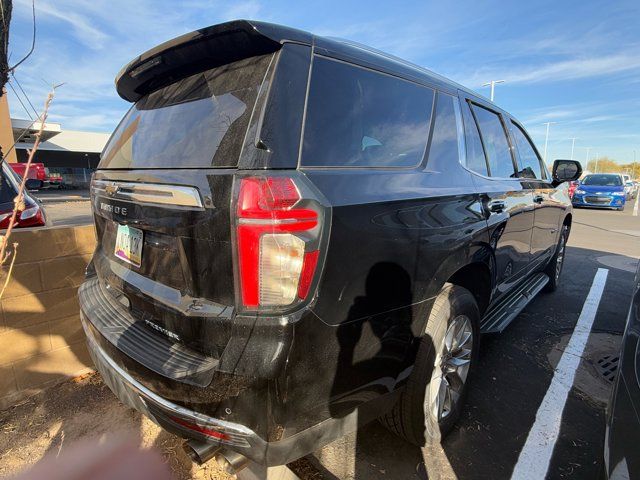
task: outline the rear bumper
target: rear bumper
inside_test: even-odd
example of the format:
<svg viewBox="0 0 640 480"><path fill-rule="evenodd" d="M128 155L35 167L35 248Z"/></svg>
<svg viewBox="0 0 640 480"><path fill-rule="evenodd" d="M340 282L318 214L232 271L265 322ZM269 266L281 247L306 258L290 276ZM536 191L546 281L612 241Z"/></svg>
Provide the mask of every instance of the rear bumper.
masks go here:
<svg viewBox="0 0 640 480"><path fill-rule="evenodd" d="M214 418L180 406L156 394L137 381L115 362L101 347L96 340L85 316L81 312L81 319L87 338L88 349L96 368L104 381L121 402L135 409L169 432L186 439L192 439L212 445L223 445L262 465L272 466L286 464L358 428L365 420L359 418L357 410L341 418L331 418L280 441L266 441L253 431L243 425ZM171 418L176 418L210 430L215 430L228 437L228 440L215 440L205 435L201 435L183 426Z"/></svg>
<svg viewBox="0 0 640 480"><path fill-rule="evenodd" d="M88 349L95 366L100 373L103 380L120 400L125 404L137 410L164 428L182 437L195 439L212 444L228 445L255 461L259 461L263 458L266 451L266 443L253 431L241 425L213 418L180 406L163 398L150 390L136 380L122 368L101 348L87 324L88 320L81 313L81 319L87 338ZM212 430L217 431L226 436L229 440L214 440L204 435L200 435L174 421L172 417Z"/></svg>
<svg viewBox="0 0 640 480"><path fill-rule="evenodd" d="M394 402L399 390L381 399L382 403L373 402L371 406L375 416L356 409L344 415L320 419L303 410L299 398L289 398L288 402L282 404L281 397L287 393L280 390L279 395L272 394L276 389L270 379L245 376L244 372L252 369L253 373L274 374L262 367L265 362L273 366L280 364L279 357L289 355L288 335L282 333L283 326L254 327L251 338L256 337L256 342L245 342L238 336L232 338L229 358L237 364L235 374L219 373L226 362L224 354L216 366L213 381L208 385L202 386L193 381L186 383L184 377L167 378L172 372L177 373L180 369L174 368L159 375L126 354L128 340L142 341L147 350L163 360L165 366L172 364L176 358L162 357L162 348L151 341L151 334L145 339L139 339L131 325L117 325L125 320L117 308L118 302L106 303L94 287L97 280L93 278L86 281L80 289L80 317L87 339L90 354L105 383L123 403L137 410L168 431L180 437L212 445L223 445L260 464L269 466L286 464L356 429L358 425L371 420L388 409L388 402ZM272 438L272 424L281 425L283 435ZM229 397L225 392L231 392L234 380L240 384L238 391ZM125 335L113 336L124 327ZM109 318L115 323L104 324ZM274 340L279 330L279 342ZM236 350L244 352L238 358ZM201 433L204 428L209 434ZM249 377L250 383L243 383Z"/></svg>

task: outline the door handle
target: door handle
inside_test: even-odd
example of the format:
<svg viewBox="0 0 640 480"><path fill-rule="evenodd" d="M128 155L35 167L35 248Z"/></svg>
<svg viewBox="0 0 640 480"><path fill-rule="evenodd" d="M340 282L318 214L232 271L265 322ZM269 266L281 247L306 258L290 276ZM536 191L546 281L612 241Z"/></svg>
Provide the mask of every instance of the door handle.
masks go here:
<svg viewBox="0 0 640 480"><path fill-rule="evenodd" d="M544 201L544 197L541 195L535 195L533 198L533 202L539 204L540 204Z"/></svg>
<svg viewBox="0 0 640 480"><path fill-rule="evenodd" d="M489 211L495 213L501 213L506 207L506 205L504 201L497 200L489 203Z"/></svg>

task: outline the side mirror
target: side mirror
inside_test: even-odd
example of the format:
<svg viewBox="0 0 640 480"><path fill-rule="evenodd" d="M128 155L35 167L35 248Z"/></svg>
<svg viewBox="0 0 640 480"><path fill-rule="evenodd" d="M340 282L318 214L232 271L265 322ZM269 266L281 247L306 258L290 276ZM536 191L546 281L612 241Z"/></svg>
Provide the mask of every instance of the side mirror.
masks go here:
<svg viewBox="0 0 640 480"><path fill-rule="evenodd" d="M552 170L553 184L556 186L568 181L576 181L582 174L582 168L580 162L573 160L568 160L558 159L554 161Z"/></svg>
<svg viewBox="0 0 640 480"><path fill-rule="evenodd" d="M38 190L42 188L43 186L43 181L41 180L29 178L30 179L27 179L25 183L25 187L29 190Z"/></svg>

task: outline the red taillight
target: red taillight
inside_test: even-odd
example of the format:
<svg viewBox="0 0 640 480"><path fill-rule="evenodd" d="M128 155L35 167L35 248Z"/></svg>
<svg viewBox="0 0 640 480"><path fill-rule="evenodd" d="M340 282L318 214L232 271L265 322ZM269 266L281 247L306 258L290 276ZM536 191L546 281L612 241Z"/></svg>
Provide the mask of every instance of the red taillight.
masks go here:
<svg viewBox="0 0 640 480"><path fill-rule="evenodd" d="M314 273L316 268L319 255L319 250L309 252L305 253L298 289L298 297L301 299L305 299L308 294L313 278Z"/></svg>
<svg viewBox="0 0 640 480"><path fill-rule="evenodd" d="M42 209L37 205L27 205L27 208L21 212L16 216L15 227L28 227L45 226L45 218ZM8 211L0 214L0 229L4 229L8 228L12 211Z"/></svg>
<svg viewBox="0 0 640 480"><path fill-rule="evenodd" d="M236 213L237 225L238 258L242 304L247 308L267 307L280 307L290 305L299 299L304 300L309 293L318 261L318 244L321 219L318 208L303 199L293 179L286 177L250 177L241 179Z"/></svg>
<svg viewBox="0 0 640 480"><path fill-rule="evenodd" d="M18 226L24 227L45 226L45 221L44 216L41 208L37 205L34 205L21 212L18 217Z"/></svg>
<svg viewBox="0 0 640 480"><path fill-rule="evenodd" d="M207 436L221 440L230 440L229 436L222 432L201 426L187 421L177 417L170 416L171 420L180 425L184 427L202 434Z"/></svg>

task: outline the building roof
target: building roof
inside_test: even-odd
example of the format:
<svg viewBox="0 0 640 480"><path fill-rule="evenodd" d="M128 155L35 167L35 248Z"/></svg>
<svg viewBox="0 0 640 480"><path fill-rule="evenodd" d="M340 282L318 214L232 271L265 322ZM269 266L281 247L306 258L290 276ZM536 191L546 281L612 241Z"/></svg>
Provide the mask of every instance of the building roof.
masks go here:
<svg viewBox="0 0 640 480"><path fill-rule="evenodd" d="M44 150L49 150L92 153L101 153L110 136L110 133L89 132L83 131L63 130L60 124L46 122L42 137L43 141L40 144L39 149ZM15 119L11 120L14 137L17 141L22 133L22 136L16 144L16 149L27 149L32 148L35 140L35 135L41 126L40 122L32 122L31 120Z"/></svg>
<svg viewBox="0 0 640 480"><path fill-rule="evenodd" d="M35 134L40 130L42 123L38 121L11 118L11 124L15 141L19 143L21 142L31 144L35 141ZM43 142L48 140L61 132L61 127L59 123L45 122L41 138ZM20 148L17 144L16 148Z"/></svg>

